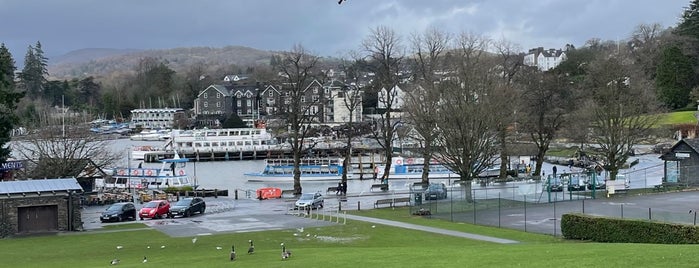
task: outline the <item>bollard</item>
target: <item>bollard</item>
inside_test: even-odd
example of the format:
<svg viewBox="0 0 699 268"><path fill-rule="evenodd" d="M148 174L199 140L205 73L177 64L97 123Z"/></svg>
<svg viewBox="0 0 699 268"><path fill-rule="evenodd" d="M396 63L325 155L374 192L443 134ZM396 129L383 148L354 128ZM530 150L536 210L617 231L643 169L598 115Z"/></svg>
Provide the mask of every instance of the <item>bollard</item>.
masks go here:
<svg viewBox="0 0 699 268"><path fill-rule="evenodd" d="M360 201L358 201L357 204L357 210L360 211L361 210L360 207Z"/></svg>
<svg viewBox="0 0 699 268"><path fill-rule="evenodd" d="M237 200L238 200L238 189L235 189L234 192L234 199Z"/></svg>
<svg viewBox="0 0 699 268"><path fill-rule="evenodd" d="M218 189L214 189L214 197L217 198L218 196Z"/></svg>
<svg viewBox="0 0 699 268"><path fill-rule="evenodd" d="M342 204L340 200L338 203L338 211L342 211L342 209L341 204Z"/></svg>

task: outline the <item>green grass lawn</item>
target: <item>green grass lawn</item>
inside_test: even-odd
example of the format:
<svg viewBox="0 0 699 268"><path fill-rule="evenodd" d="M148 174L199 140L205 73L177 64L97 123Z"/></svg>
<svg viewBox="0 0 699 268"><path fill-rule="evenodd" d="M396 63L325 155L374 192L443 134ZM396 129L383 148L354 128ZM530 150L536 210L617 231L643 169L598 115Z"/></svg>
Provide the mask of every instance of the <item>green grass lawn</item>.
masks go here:
<svg viewBox="0 0 699 268"><path fill-rule="evenodd" d="M569 241L549 236L483 226L477 226L411 216L405 208L362 211L358 215L377 217L522 241L518 244L503 245L392 227L361 222L349 221L345 225L317 228L306 228L302 234L295 229L247 233L238 233L199 237L195 245L190 237L182 238L172 238L154 230L134 230L122 232L86 233L29 237L7 239L0 241L0 251L4 257L1 267L107 267L111 258L121 259L120 267L256 267L517 267L662 267L670 265L674 267L696 267L699 262L696 245L609 244ZM292 258L282 262L280 255L282 241L292 253ZM228 259L230 247L235 242L238 259L232 264ZM255 240L255 254L247 255L247 239ZM145 255L149 260L147 264L140 263ZM131 225L131 229L139 229L138 225Z"/></svg>
<svg viewBox="0 0 699 268"><path fill-rule="evenodd" d="M680 112L676 112L668 113L663 115L660 120L659 125L664 125L687 124L696 124L697 120L695 116L696 111L684 111Z"/></svg>

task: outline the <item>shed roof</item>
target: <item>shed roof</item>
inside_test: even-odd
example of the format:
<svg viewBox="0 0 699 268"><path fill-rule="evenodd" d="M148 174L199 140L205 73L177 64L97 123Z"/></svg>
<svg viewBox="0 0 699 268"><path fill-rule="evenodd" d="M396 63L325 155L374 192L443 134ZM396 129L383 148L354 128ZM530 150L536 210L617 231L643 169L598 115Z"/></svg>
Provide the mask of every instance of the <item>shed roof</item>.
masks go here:
<svg viewBox="0 0 699 268"><path fill-rule="evenodd" d="M5 195L27 193L47 192L64 191L69 191L73 190L83 192L82 188L75 178L65 178L63 179L51 179L33 180L11 181L0 182L0 195Z"/></svg>

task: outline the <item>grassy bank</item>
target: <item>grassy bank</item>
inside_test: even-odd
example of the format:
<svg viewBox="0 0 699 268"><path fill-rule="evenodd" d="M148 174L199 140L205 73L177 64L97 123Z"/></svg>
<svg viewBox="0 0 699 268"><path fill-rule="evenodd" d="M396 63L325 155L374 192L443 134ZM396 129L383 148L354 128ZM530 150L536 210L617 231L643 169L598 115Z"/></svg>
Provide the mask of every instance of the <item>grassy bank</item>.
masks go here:
<svg viewBox="0 0 699 268"><path fill-rule="evenodd" d="M361 222L349 221L345 225L317 228L307 228L301 232L295 229L272 231L202 236L193 244L192 237L172 238L154 230L134 230L121 232L87 233L72 235L26 237L1 240L0 247L3 257L3 267L106 267L113 258L121 259L119 267L229 267L356 267L360 265L383 267L596 267L655 267L671 265L675 267L696 267L699 257L695 253L695 245L606 244L567 241L548 236L490 227L478 226L412 216L403 208L361 211L359 215L377 217L515 240L522 242L518 244L503 245ZM282 241L292 253L292 258L282 262L280 255ZM231 244L236 244L238 259L232 264L228 259ZM251 255L246 254L248 238L255 240L255 253ZM144 256L148 257L148 264L141 263Z"/></svg>

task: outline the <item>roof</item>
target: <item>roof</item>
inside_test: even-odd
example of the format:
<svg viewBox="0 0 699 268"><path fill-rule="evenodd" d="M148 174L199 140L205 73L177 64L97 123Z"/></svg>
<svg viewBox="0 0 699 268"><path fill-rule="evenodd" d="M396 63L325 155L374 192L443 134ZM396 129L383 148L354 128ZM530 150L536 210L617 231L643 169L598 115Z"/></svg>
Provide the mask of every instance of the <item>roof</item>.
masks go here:
<svg viewBox="0 0 699 268"><path fill-rule="evenodd" d="M75 178L66 178L64 179L52 179L34 180L12 181L8 181L0 182L0 195L6 195L28 193L50 192L63 191L78 191L83 192L82 188Z"/></svg>

